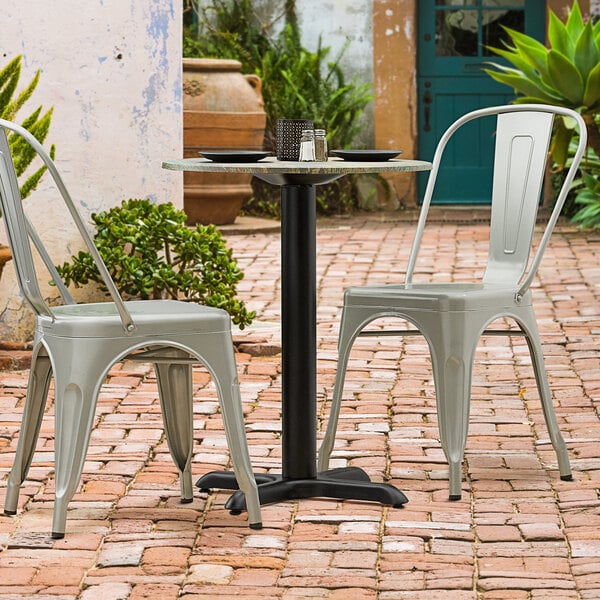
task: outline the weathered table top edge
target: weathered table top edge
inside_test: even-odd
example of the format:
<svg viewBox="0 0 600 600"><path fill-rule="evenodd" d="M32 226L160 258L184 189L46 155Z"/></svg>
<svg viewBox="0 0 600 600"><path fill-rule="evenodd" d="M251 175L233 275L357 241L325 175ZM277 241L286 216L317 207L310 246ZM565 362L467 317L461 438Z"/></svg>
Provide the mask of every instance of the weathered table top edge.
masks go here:
<svg viewBox="0 0 600 600"><path fill-rule="evenodd" d="M202 158L171 159L163 161L162 167L169 170L182 171L224 172L235 173L279 173L330 174L403 172L424 171L430 170L432 166L430 162L417 160L403 159L393 159L386 161L375 161L371 162L357 161L349 161L337 158L331 158L326 162L307 162L279 161L274 157L270 157L257 162L235 163L217 162Z"/></svg>

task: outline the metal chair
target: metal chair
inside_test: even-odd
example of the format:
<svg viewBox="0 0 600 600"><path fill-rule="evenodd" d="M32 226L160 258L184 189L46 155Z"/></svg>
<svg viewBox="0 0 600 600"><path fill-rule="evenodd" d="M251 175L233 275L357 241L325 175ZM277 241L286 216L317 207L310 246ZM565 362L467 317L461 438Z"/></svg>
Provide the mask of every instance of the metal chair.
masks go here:
<svg viewBox="0 0 600 600"><path fill-rule="evenodd" d="M530 352L544 415L550 438L557 455L561 479L571 479L571 469L565 444L557 423L547 379L530 287L576 172L586 145L586 129L582 118L572 110L552 106L523 104L488 108L471 112L458 119L443 135L436 150L408 263L404 284L352 287L345 291L338 346L339 358L328 425L319 453L319 472L327 469L334 442L349 354L354 341L358 335L402 335L423 334L429 346L435 386L440 439L449 467L449 496L452 501L461 498L461 470L468 429L472 365L477 344L481 335L519 335L525 337ZM488 261L481 283L413 283L413 273L443 153L454 133L467 122L497 114ZM579 140L576 152L540 241L529 265L534 230L555 114L572 119L579 129ZM398 331L362 331L370 322L383 317L398 317L411 323L417 328ZM506 330L486 330L489 323L505 316L515 321L519 327ZM456 191L460 195L460 182L456 182Z"/></svg>
<svg viewBox="0 0 600 600"><path fill-rule="evenodd" d="M171 300L123 301L120 296L52 160L32 134L11 122L0 120L0 202L20 289L36 315L36 322L29 382L14 464L8 478L5 502L5 514L15 514L20 486L28 473L40 429L51 377L54 377L55 405L55 496L52 537L64 537L68 505L78 485L87 451L98 393L111 366L124 359L154 363L166 435L171 455L180 473L181 502L191 502L193 497L191 466L193 445L192 364L202 362L208 369L217 388L227 438L237 481L246 498L250 528L261 529L261 511L248 451L228 313L220 309ZM113 302L76 304L59 276L37 233L24 213L9 145L15 135L21 136L43 160L99 269ZM56 283L65 304L50 307L40 291L34 265L32 243Z"/></svg>

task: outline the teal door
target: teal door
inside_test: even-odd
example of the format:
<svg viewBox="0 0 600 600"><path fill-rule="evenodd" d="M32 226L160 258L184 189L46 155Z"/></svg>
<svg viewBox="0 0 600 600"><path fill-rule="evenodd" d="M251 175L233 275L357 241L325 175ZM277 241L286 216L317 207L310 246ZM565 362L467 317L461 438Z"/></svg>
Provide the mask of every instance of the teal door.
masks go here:
<svg viewBox="0 0 600 600"><path fill-rule="evenodd" d="M508 39L503 26L523 32L541 41L545 35L545 0L418 0L418 12L418 155L420 159L431 160L440 137L444 131L455 119L469 111L485 107L509 103L515 97L510 88L496 82L483 71L487 61L509 64L488 50L486 46L502 47L502 39ZM481 124L467 124L448 148L438 176L434 201L439 204L462 203L484 204L490 201L490 188L486 189L482 182L489 182L492 167L493 121ZM418 179L418 196L422 199L427 179L427 173L420 173Z"/></svg>

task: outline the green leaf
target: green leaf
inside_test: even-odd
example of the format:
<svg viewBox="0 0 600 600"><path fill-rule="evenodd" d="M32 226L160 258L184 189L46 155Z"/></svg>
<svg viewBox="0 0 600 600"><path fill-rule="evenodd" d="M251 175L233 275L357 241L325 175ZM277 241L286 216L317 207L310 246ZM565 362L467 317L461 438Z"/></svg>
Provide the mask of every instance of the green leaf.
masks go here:
<svg viewBox="0 0 600 600"><path fill-rule="evenodd" d="M590 72L599 64L600 54L594 41L591 22L590 19L583 29L576 43L575 50L575 64L580 72L584 82L586 81Z"/></svg>
<svg viewBox="0 0 600 600"><path fill-rule="evenodd" d="M587 172L583 172L583 180L585 185L591 192L596 194L600 193L600 179L596 178L593 174Z"/></svg>
<svg viewBox="0 0 600 600"><path fill-rule="evenodd" d="M517 92L537 99L538 103L550 103L552 104L561 103L562 99L560 96L548 92L546 87L540 84L527 78L519 71L507 68L500 65L494 65L504 72L499 72L486 69L483 70L495 80L501 83L508 85Z"/></svg>
<svg viewBox="0 0 600 600"><path fill-rule="evenodd" d="M582 76L572 62L562 54L553 49L548 53L548 68L549 76L558 94L567 99L576 107L582 106L583 102L584 82Z"/></svg>
<svg viewBox="0 0 600 600"><path fill-rule="evenodd" d="M535 78L539 77L536 67L532 65L530 61L522 55L512 51L493 48L494 53L506 59L514 65L517 69L521 71L530 78ZM494 64L493 62L488 64Z"/></svg>
<svg viewBox="0 0 600 600"><path fill-rule="evenodd" d="M574 131L566 126L564 120L558 117L555 121L555 131L553 136L551 148L552 158L559 170L563 169L568 159L569 153L569 145L574 133Z"/></svg>
<svg viewBox="0 0 600 600"><path fill-rule="evenodd" d="M17 87L20 75L21 65L19 56L10 62L0 73L0 117L11 120L13 116L9 111L11 99Z"/></svg>
<svg viewBox="0 0 600 600"><path fill-rule="evenodd" d="M520 32L507 27L503 27L511 38L514 45L514 53L527 61L543 75L547 72L547 59L548 49L542 44L536 40ZM496 53L498 49L493 49Z"/></svg>
<svg viewBox="0 0 600 600"><path fill-rule="evenodd" d="M551 48L569 58L573 58L575 48L575 44L568 32L565 25L556 15L552 10L550 13L548 28L548 38Z"/></svg>
<svg viewBox="0 0 600 600"><path fill-rule="evenodd" d="M541 53L547 53L547 48L542 43L531 37L517 30L507 27L502 27L509 35L516 47L520 48L527 48L527 51L532 57Z"/></svg>
<svg viewBox="0 0 600 600"><path fill-rule="evenodd" d="M600 100L600 61L590 72L587 79L583 100L583 105L589 109L595 106Z"/></svg>
<svg viewBox="0 0 600 600"><path fill-rule="evenodd" d="M581 11L577 0L574 0L573 5L569 13L566 24L566 29L569 35L572 40L576 40L580 35L584 27L584 23Z"/></svg>
<svg viewBox="0 0 600 600"><path fill-rule="evenodd" d="M8 114L15 115L19 111L26 101L30 98L38 83L40 75L40 71L38 70L34 77L25 89L21 92L19 94L15 100L10 102L6 110L7 110Z"/></svg>

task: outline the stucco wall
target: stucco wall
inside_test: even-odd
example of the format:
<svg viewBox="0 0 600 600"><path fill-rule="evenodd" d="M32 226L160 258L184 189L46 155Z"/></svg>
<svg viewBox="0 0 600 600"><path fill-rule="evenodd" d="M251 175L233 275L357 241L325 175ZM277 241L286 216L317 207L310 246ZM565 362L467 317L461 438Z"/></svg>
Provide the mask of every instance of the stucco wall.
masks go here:
<svg viewBox="0 0 600 600"><path fill-rule="evenodd" d="M5 0L2 13L3 23L0 39L0 57L2 66L19 53L23 56L22 88L40 68L41 78L33 97L20 114L22 119L35 106L55 107L48 142L56 144L56 162L72 195L85 215L118 204L123 198L148 197L158 202L169 201L182 206L182 177L160 168L162 158L181 156L182 138L181 78L181 0L87 0L83 2L68 0ZM76 237L46 177L33 195L26 199L26 206L49 239L56 263L79 248ZM0 280L0 339L23 339L30 328L30 320L23 322L22 316L30 311L22 310L10 262ZM0 239L5 240L3 227Z"/></svg>

